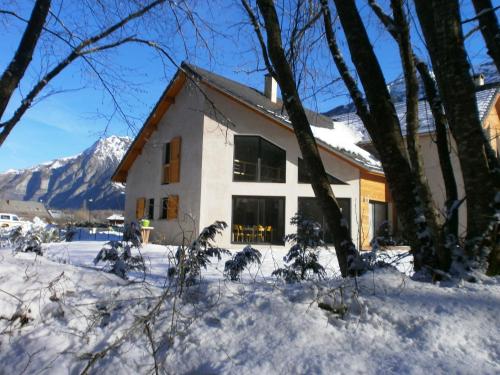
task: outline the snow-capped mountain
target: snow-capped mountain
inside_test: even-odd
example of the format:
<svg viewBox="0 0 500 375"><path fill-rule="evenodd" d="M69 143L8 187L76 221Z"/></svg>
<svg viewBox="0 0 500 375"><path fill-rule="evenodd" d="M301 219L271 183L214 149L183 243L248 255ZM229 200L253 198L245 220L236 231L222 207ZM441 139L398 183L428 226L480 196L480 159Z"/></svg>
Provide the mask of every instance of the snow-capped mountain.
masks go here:
<svg viewBox="0 0 500 375"><path fill-rule="evenodd" d="M474 74L484 74L484 83L488 84L496 82L500 82L500 77L493 62L485 62L474 68ZM397 103L404 102L406 97L404 76L401 76L387 84L391 96L396 104ZM332 117L357 111L354 105L352 102L347 104L337 106L325 113L326 116ZM419 78L419 97L424 97L425 95L423 84Z"/></svg>
<svg viewBox="0 0 500 375"><path fill-rule="evenodd" d="M62 209L72 209L81 208L85 201L93 200L90 204L90 209L124 209L124 189L122 185L110 182L110 178L131 143L131 139L127 137L111 136L99 140L90 147L78 155L54 160L31 168L20 170L10 170L0 174L0 199L32 200L43 201L48 207Z"/></svg>

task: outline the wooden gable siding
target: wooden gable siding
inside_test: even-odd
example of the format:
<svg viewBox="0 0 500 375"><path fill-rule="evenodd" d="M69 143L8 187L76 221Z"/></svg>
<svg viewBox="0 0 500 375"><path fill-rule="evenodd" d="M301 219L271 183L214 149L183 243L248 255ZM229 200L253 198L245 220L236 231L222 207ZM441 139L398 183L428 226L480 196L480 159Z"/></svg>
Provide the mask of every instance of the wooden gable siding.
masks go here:
<svg viewBox="0 0 500 375"><path fill-rule="evenodd" d="M372 173L361 172L359 181L360 191L359 236L361 249L369 249L371 239L369 235L370 231L371 220L369 208L369 201L386 202L386 203L390 202L390 196L387 183L384 176L380 176Z"/></svg>

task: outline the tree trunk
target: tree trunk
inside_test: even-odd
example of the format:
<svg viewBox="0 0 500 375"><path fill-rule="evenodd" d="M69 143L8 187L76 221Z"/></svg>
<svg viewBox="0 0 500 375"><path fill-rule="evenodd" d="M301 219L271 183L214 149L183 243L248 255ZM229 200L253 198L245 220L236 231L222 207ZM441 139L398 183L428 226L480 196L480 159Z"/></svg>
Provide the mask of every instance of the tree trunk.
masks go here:
<svg viewBox="0 0 500 375"><path fill-rule="evenodd" d="M446 197L445 207L446 209L446 215L443 233L446 241L451 241L456 244L458 238L458 191L454 172L451 161L451 151L448 145L449 139L448 140L447 120L435 82L431 75L427 66L423 61L416 59L416 66L422 79L427 99L430 105L436 131L436 142L441 170L445 187Z"/></svg>
<svg viewBox="0 0 500 375"><path fill-rule="evenodd" d="M472 0L478 18L480 29L486 44L488 52L495 64L498 72L500 73L500 28L498 22L491 0Z"/></svg>
<svg viewBox="0 0 500 375"><path fill-rule="evenodd" d="M369 106L370 120L364 123L379 154L389 186L397 207L403 230L410 243L414 257L414 264L416 271L426 267L434 268L437 266L431 237L425 235L428 223L422 213L422 203L418 197L417 186L411 166L407 156L398 118L378 61L375 55L359 13L353 0L335 0L337 10L348 44L352 60L358 73L365 92ZM334 59L338 59L339 52L335 53L332 49L335 43L328 40ZM325 19L325 27L331 29L331 20ZM323 8L326 12L327 5L326 0L322 0ZM367 110L358 108L358 113L362 113ZM345 79L343 74L344 81L348 84L349 80ZM354 97L361 94L354 93ZM327 32L327 36L333 32Z"/></svg>
<svg viewBox="0 0 500 375"><path fill-rule="evenodd" d="M32 59L34 51L38 41L50 8L51 0L37 0L33 8L29 21L14 57L0 79L0 119L1 119L12 95L19 83Z"/></svg>
<svg viewBox="0 0 500 375"><path fill-rule="evenodd" d="M402 0L391 0L391 6L393 10L394 19L394 23L397 29L397 41L399 48L405 81L406 93L406 118L407 130L406 134L407 148L419 195L427 222L432 234L433 241L436 249L439 262L439 269L446 271L449 269L451 261L450 252L446 250L442 236L440 234L441 230L438 223L438 215L424 170L423 162L419 142L419 118L418 113L419 87L415 63L415 59L411 44L409 26L403 7Z"/></svg>
<svg viewBox="0 0 500 375"><path fill-rule="evenodd" d="M499 185L494 171L498 164L491 156L492 151L483 131L476 104L475 89L464 45L458 1L433 0L416 0L415 4L420 23L429 51L437 81L452 134L457 144L458 154L464 181L467 203L467 237L466 250L470 256L478 256L478 245L490 226L491 221L495 220L493 205Z"/></svg>
<svg viewBox="0 0 500 375"><path fill-rule="evenodd" d="M453 169L451 164L450 151L448 146L447 125L447 119L442 107L442 103L437 90L436 84L426 64L418 58L411 49L409 52L414 60L414 64L420 75L424 84L424 89L427 99L430 104L436 130L437 146L439 159L446 192L446 200L445 204L446 212L444 227L440 232L439 246L440 248L442 268L447 269L450 263L450 257L452 251L457 243L458 237L458 192ZM369 4L374 12L390 34L398 42L401 50L400 33L399 29L394 19L384 12L375 0L369 0ZM396 5L399 9L399 13L402 13L401 1L397 1ZM443 247L448 246L448 250L445 253ZM407 25L407 21L403 20L404 24ZM405 37L409 40L409 34Z"/></svg>
<svg viewBox="0 0 500 375"><path fill-rule="evenodd" d="M348 227L343 219L341 211L330 186L309 122L298 94L294 77L282 46L281 31L273 0L258 0L257 3L264 20L267 36L267 48L272 65L282 92L284 105L289 116L305 163L311 174L311 184L315 194L322 208L328 226L333 232L335 248L342 276L352 275L357 272L355 268L359 255L352 241Z"/></svg>

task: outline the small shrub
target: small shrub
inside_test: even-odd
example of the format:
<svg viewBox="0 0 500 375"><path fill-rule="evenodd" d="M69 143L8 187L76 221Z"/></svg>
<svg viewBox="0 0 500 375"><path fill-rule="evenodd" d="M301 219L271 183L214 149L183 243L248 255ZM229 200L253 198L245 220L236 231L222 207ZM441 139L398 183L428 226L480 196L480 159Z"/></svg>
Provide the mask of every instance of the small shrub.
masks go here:
<svg viewBox="0 0 500 375"><path fill-rule="evenodd" d="M16 227L11 232L9 237L11 244L13 244L15 252L33 252L39 255L43 255L42 243L56 242L60 241L57 228L37 227L33 227L26 231L21 227Z"/></svg>
<svg viewBox="0 0 500 375"><path fill-rule="evenodd" d="M179 246L176 253L176 265L172 267L167 271L170 278L177 276L179 284L189 286L195 284L201 273L201 268L206 269L211 262L209 258L216 257L220 260L223 254L230 254L229 250L217 247L214 242L215 238L218 234L222 234L223 230L228 227L224 221L217 221L209 226L204 228L196 240L192 242L189 247ZM182 286L180 291L182 294Z"/></svg>
<svg viewBox="0 0 500 375"><path fill-rule="evenodd" d="M245 268L249 265L253 263L261 264L261 253L257 250L253 248L248 244L242 251L236 253L231 260L226 261L225 266L224 273L225 277L230 279L232 281L236 281L240 280L241 274Z"/></svg>
<svg viewBox="0 0 500 375"><path fill-rule="evenodd" d="M122 241L111 241L107 242L97 255L93 262L96 266L100 262L108 262L109 268L109 272L113 273L126 280L128 271L138 271L145 272L146 268L144 260L141 254L133 256L130 249L135 248L139 249L141 245L141 235L139 227L136 223L133 223L125 226L125 228Z"/></svg>
<svg viewBox="0 0 500 375"><path fill-rule="evenodd" d="M319 262L318 248L326 246L321 237L321 225L314 221L304 218L299 215L295 215L291 220L291 224L297 226L297 232L286 236L285 240L293 244L286 256L283 258L286 263L285 267L273 271L272 275L282 278L287 282L291 283L295 282L299 282L314 275L319 278L323 278L326 274L324 267Z"/></svg>
<svg viewBox="0 0 500 375"><path fill-rule="evenodd" d="M33 252L39 255L43 255L42 246L42 240L36 231L29 230L28 232L23 232L22 227L16 227L11 233L10 239L12 244L14 245L14 252Z"/></svg>
<svg viewBox="0 0 500 375"><path fill-rule="evenodd" d="M70 225L67 225L64 232L64 238L65 242L72 242L75 238L77 233L77 229L74 227Z"/></svg>

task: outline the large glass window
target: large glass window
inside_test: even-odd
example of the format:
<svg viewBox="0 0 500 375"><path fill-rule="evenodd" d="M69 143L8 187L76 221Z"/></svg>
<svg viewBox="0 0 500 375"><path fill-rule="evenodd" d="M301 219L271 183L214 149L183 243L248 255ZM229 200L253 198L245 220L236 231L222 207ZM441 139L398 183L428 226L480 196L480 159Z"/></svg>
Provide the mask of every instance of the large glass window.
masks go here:
<svg viewBox="0 0 500 375"><path fill-rule="evenodd" d="M258 136L234 136L234 145L235 149L234 154L233 175L235 181L275 182L282 183L286 183L286 154L284 150Z"/></svg>
<svg viewBox="0 0 500 375"><path fill-rule="evenodd" d="M305 162L302 158L298 158L298 182L301 183L311 183L311 177L309 169L305 166ZM331 184L344 185L348 184L343 181L329 174L327 174L328 179L330 183Z"/></svg>
<svg viewBox="0 0 500 375"><path fill-rule="evenodd" d="M321 207L317 199L313 197L299 197L298 202L298 213L304 217L318 222L321 226L323 239L325 243L329 244L333 244L333 235L329 229L324 216L322 212ZM348 198L337 198L337 201L341 209L344 218L347 222L350 227L351 220L351 200Z"/></svg>
<svg viewBox="0 0 500 375"><path fill-rule="evenodd" d="M245 196L233 196L232 205L232 241L236 243L261 243L284 244L285 208L285 197L267 197Z"/></svg>

